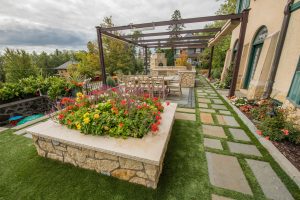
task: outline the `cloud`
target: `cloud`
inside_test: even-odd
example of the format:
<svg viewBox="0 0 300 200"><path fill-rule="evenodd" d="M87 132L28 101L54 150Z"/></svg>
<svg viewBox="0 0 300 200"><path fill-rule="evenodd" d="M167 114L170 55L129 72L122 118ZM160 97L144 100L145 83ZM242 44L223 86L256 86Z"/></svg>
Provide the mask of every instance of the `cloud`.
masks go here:
<svg viewBox="0 0 300 200"><path fill-rule="evenodd" d="M122 25L132 23L139 23L156 21L169 19L175 9L180 9L183 18L195 17L213 15L219 7L220 1L210 0L184 0L180 1L176 0L132 0L128 1L122 0L66 0L62 1L56 0L14 0L10 1L4 0L0 0L0 50L8 46L18 46L21 48L29 49L34 46L57 48L72 47L77 48L80 46L84 47L87 41L96 39L96 35L95 26L100 24L102 20L105 16L112 16L115 25ZM187 24L187 28L198 28L203 26L203 24L198 24L191 26ZM156 29L159 30L167 28L165 27Z"/></svg>

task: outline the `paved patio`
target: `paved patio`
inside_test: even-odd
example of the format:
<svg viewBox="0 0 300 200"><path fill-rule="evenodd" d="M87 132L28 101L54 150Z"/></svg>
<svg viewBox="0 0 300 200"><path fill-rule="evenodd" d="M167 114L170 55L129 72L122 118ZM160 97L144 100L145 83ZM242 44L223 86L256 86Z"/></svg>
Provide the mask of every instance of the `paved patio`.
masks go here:
<svg viewBox="0 0 300 200"><path fill-rule="evenodd" d="M179 119L183 119L190 120L196 117L200 122L203 135L203 144L205 149L205 153L210 183L214 188L220 188L225 195L226 191L242 193L246 198L250 197L254 198L258 193L262 194L268 199L289 200L294 199L283 182L271 166L267 158L269 156L261 152L261 146L256 145L252 138L241 124L224 100L210 85L204 78L200 78L200 83L197 89L197 100L199 108L198 117L191 113L181 113ZM212 194L212 200L230 199L234 199L218 194ZM182 110L178 109L177 112L185 112Z"/></svg>

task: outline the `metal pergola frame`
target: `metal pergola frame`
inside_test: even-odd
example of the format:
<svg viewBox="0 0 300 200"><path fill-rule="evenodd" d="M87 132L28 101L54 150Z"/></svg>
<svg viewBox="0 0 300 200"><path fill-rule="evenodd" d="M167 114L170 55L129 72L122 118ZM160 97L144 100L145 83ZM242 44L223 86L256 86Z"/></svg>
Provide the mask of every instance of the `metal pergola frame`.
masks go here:
<svg viewBox="0 0 300 200"><path fill-rule="evenodd" d="M97 40L99 48L99 56L102 74L102 80L104 85L106 85L106 73L103 48L102 36L104 35L134 45L144 48L145 54L145 69L147 73L148 61L148 57L147 52L148 48L173 48L177 47L198 48L203 48L208 47L210 42L216 40L218 36L223 31L222 27L216 28L209 28L189 30L185 30L174 32L170 31L166 32L161 32L143 33L136 35L132 34L124 35L117 35L113 33L114 31L131 30L163 26L167 26L177 24L185 24L216 21L220 20L239 21L241 25L240 31L238 51L237 52L237 59L235 60L233 77L229 94L229 96L233 96L236 88L237 79L242 53L245 35L248 19L249 10L244 10L243 13L235 14L211 16L173 20L155 22L136 24L131 24L123 26L107 27L109 28L97 26L96 28L97 32ZM162 37L147 39L143 39L147 37L166 36L174 35L175 32L178 35L190 33L192 34L207 33L207 35L200 36L196 35L185 37L176 37L171 39L169 38ZM214 46L211 46L211 54L209 62L209 70L208 79L211 76L212 62L214 50ZM139 39L135 39L137 35Z"/></svg>

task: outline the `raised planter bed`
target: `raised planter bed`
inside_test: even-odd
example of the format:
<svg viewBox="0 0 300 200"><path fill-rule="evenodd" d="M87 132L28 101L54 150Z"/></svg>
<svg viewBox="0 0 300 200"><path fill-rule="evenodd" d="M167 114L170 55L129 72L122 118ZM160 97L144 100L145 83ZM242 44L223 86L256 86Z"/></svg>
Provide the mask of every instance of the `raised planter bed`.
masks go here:
<svg viewBox="0 0 300 200"><path fill-rule="evenodd" d="M85 135L76 130L69 129L65 126L61 125L50 120L27 129L26 132L32 134L34 143L37 149L38 155L48 158L58 160L65 163L70 163L75 166L91 170L95 170L96 172L111 176L134 183L143 185L147 187L156 188L162 170L164 158L172 129L177 104L172 103L168 106L164 106L164 111L161 115L161 123L159 131L155 134L149 133L141 139L133 138L124 139L105 136L101 136Z"/></svg>

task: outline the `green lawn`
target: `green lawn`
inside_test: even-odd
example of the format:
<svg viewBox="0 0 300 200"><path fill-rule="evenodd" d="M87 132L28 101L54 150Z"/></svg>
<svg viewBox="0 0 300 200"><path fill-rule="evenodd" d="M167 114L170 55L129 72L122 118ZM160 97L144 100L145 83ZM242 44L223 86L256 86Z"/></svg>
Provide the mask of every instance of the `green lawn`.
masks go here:
<svg viewBox="0 0 300 200"><path fill-rule="evenodd" d="M201 144L201 137L197 123L182 121L176 121L174 125L165 160L164 168L159 183L158 188L154 190L106 176L98 174L95 172L82 169L37 156L37 154L31 140L24 137L15 135L10 130L0 134L0 199L104 199L124 199L129 200L140 199L210 199L210 189L203 146Z"/></svg>

